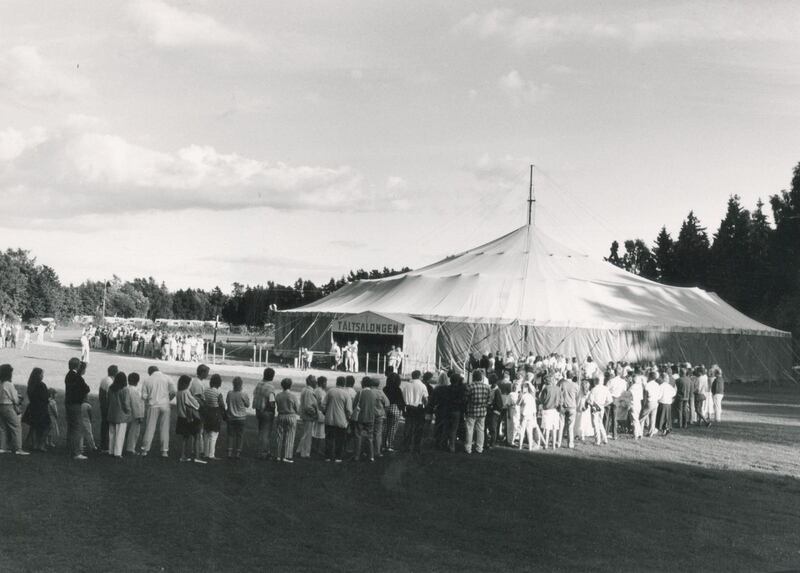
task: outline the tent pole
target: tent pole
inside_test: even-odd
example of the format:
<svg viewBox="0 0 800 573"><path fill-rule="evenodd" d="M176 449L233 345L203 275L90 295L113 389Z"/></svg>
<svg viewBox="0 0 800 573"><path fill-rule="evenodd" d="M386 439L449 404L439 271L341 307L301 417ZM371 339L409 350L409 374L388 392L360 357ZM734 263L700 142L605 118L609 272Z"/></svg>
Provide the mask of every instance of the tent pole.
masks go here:
<svg viewBox="0 0 800 573"><path fill-rule="evenodd" d="M532 163L530 166L529 193L528 204L528 226L531 226L534 222L534 212L535 200L533 192L533 184L534 166Z"/></svg>

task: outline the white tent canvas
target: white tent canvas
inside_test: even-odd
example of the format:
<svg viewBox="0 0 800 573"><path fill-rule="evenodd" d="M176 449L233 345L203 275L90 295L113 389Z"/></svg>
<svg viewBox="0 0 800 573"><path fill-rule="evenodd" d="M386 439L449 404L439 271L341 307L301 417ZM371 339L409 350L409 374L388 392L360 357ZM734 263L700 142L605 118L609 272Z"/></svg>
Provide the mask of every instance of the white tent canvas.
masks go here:
<svg viewBox="0 0 800 573"><path fill-rule="evenodd" d="M714 294L695 288L681 288L659 284L565 247L532 226L524 226L489 243L416 270L388 278L353 282L327 297L306 306L282 313L277 340L291 331L291 323L315 318L322 323L311 330L318 335L327 318L365 312L404 314L438 325L437 354L445 363L462 361L471 352L513 351L517 353L559 353L584 357L591 353L596 360L685 360L694 363L718 363L737 379L778 379L790 372L791 334L765 326L734 309Z"/></svg>

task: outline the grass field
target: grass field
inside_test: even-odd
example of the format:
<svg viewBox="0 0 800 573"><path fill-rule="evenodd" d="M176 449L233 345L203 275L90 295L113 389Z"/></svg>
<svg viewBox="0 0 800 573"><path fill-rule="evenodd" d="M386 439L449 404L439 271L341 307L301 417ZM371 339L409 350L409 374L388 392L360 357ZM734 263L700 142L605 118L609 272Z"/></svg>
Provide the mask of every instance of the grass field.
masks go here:
<svg viewBox="0 0 800 573"><path fill-rule="evenodd" d="M453 455L427 450L419 460L400 453L373 463L330 464L314 459L289 465L252 459L255 420L248 420L245 458L237 462L222 461L205 466L178 463L173 440L171 460L154 457L118 460L95 456L83 463L71 461L62 447L45 454L0 457L3 486L0 498L0 570L173 571L417 571L644 570L771 571L800 569L800 390L796 387L729 386L725 422L708 428L695 428L639 442L623 438L606 447L579 444L576 451L521 452L500 447L479 456ZM24 352L0 350L0 361L15 365L15 383L23 385L32 366L45 367L47 383L62 390L65 360L74 351L53 344ZM86 378L94 387L111 359L127 370L145 371L148 361L96 354ZM162 369L172 374L192 368L171 366Z"/></svg>

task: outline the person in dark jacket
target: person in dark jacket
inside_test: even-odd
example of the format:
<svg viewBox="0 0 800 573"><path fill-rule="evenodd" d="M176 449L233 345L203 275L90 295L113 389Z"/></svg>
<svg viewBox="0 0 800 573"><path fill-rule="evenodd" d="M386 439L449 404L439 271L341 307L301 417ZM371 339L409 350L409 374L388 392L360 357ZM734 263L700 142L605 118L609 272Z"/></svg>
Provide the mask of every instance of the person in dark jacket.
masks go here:
<svg viewBox="0 0 800 573"><path fill-rule="evenodd" d="M38 451L46 451L45 443L50 427L50 418L48 409L49 399L48 389L43 380L44 374L42 368L33 368L29 378L27 388L28 405L21 421L30 427L27 440L32 449Z"/></svg>
<svg viewBox="0 0 800 573"><path fill-rule="evenodd" d="M80 359L74 357L69 360L68 365L69 370L65 378L65 405L67 420L67 441L70 454L77 460L83 460L88 459L83 454L83 414L82 405L91 390L83 378L78 372L81 364Z"/></svg>
<svg viewBox="0 0 800 573"><path fill-rule="evenodd" d="M693 384L686 368L682 366L679 370L679 377L676 384L676 397L674 402L677 415L678 425L681 428L685 428L689 425L691 413L690 408L690 402L693 391Z"/></svg>
<svg viewBox="0 0 800 573"><path fill-rule="evenodd" d="M460 429L463 424L465 404L465 388L463 375L454 372L450 376L450 386L448 387L448 418L448 448L451 453L456 452L456 445Z"/></svg>
<svg viewBox="0 0 800 573"><path fill-rule="evenodd" d="M433 388L430 394L429 409L435 419L434 426L434 444L436 448L446 450L448 446L448 440L449 412L450 408L449 401L450 394L449 379L445 372L441 372L437 378L437 384Z"/></svg>
<svg viewBox="0 0 800 573"><path fill-rule="evenodd" d="M489 378L490 394L486 418L486 448L488 449L494 446L498 442L499 425L500 421L504 414L504 409L502 395L498 383L498 376L494 373L490 373L488 377Z"/></svg>

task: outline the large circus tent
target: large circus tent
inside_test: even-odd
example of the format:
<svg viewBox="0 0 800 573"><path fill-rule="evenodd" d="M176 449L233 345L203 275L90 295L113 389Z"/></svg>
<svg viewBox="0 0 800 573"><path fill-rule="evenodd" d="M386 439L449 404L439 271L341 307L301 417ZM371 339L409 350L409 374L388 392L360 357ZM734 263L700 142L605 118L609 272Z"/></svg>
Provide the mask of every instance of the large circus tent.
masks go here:
<svg viewBox="0 0 800 573"><path fill-rule="evenodd" d="M326 352L335 340L341 344L358 339L362 364L370 351L374 358L395 344L404 347L407 368L431 369L437 366L463 365L470 355L511 351L516 355L557 353L582 359L590 354L596 361L623 360L631 363L654 360L720 365L730 380L777 380L791 376L791 334L768 327L739 312L713 293L696 288L680 288L657 283L566 247L531 225L525 225L496 240L416 270L383 279L355 281L312 304L278 313L276 324L276 348L294 350L303 347ZM372 372L380 366L373 357Z"/></svg>

